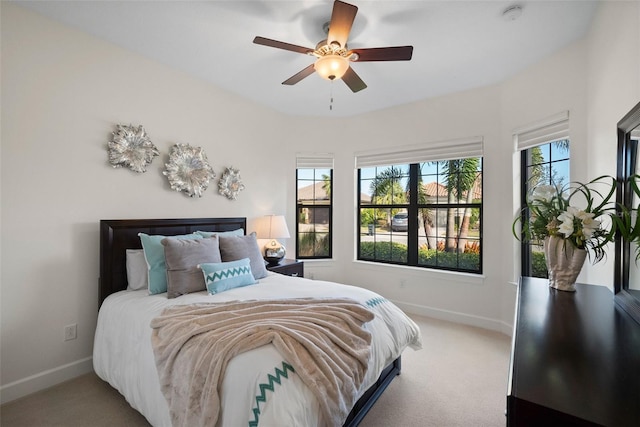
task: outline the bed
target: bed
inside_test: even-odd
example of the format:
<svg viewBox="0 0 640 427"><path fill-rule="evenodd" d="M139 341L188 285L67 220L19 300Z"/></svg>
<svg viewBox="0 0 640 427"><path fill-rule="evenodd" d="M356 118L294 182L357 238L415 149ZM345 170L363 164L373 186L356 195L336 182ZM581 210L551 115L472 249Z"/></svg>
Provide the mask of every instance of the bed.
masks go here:
<svg viewBox="0 0 640 427"><path fill-rule="evenodd" d="M168 299L166 293L150 295L148 289L128 290L127 251L140 250L142 246L139 234L171 236L186 235L197 232L214 233L246 232L246 217L222 218L100 220L100 249L99 312L95 338L93 360L95 373L122 394L133 408L139 411L153 426L170 426L172 422L168 404L162 391L151 342L152 330L150 325L165 309L211 303L220 304L241 301L270 300L274 298L308 299L345 298L359 302L374 314L373 319L362 326L371 333L371 352L366 373L353 397L354 405L344 420L343 426L357 426L401 369L401 353L407 347L418 349L422 346L419 328L391 302L372 292L362 288L271 273L259 280L257 285L240 287L211 295L205 291L194 292ZM286 363L278 365L282 357L273 345L269 344L238 355L229 361L220 388L220 412L216 426L260 425L297 426L313 426L332 423L324 421L318 400L298 377L297 372L287 372Z"/></svg>

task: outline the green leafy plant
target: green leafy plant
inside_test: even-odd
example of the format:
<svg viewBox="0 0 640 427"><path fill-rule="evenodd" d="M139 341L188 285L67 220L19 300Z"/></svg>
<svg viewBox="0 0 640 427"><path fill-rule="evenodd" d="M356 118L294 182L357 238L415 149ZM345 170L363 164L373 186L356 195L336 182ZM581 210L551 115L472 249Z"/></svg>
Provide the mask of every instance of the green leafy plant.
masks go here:
<svg viewBox="0 0 640 427"><path fill-rule="evenodd" d="M422 266L433 266L462 269L470 271L479 271L480 267L480 257L478 253L467 253L447 252L443 250L427 249L426 246L419 248L418 257L419 259L418 264ZM394 242L361 242L360 249L362 259L380 260L401 263L407 263L407 245Z"/></svg>
<svg viewBox="0 0 640 427"><path fill-rule="evenodd" d="M620 236L631 243L635 243L636 259L636 264L640 259L640 215L637 214L640 212L640 202L637 202L640 198L640 175L631 175L629 179L630 188L633 194L632 200L636 200L637 205L635 206L628 206L620 205L618 208L618 214L613 218L614 226L620 231Z"/></svg>

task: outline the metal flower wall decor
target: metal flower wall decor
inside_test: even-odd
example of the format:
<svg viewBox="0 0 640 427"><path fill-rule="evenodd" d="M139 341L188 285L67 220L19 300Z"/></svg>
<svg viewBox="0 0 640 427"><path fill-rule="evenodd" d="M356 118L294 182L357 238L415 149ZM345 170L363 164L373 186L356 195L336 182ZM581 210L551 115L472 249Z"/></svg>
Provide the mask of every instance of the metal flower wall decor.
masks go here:
<svg viewBox="0 0 640 427"><path fill-rule="evenodd" d="M135 172L140 173L146 172L146 166L151 163L154 157L159 155L159 151L149 138L143 126L123 125L118 124L115 132L112 132L112 140L108 144L108 150L109 162L115 169L124 166Z"/></svg>
<svg viewBox="0 0 640 427"><path fill-rule="evenodd" d="M234 169L233 167L229 167L223 174L218 184L220 194L225 196L231 200L236 200L237 196L239 192L245 189L245 187L241 180L240 174L238 169Z"/></svg>
<svg viewBox="0 0 640 427"><path fill-rule="evenodd" d="M209 182L215 178L215 174L207 159L206 155L201 147L194 147L188 144L176 144L170 148L169 163L165 164L165 169L162 173L167 177L172 189L186 194L191 197L201 197L203 192L208 188Z"/></svg>

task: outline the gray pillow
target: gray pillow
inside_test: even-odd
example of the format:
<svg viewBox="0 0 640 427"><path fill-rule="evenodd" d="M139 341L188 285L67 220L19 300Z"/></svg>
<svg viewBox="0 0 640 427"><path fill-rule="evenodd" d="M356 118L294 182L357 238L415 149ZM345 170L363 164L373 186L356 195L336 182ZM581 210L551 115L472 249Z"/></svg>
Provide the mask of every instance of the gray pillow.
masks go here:
<svg viewBox="0 0 640 427"><path fill-rule="evenodd" d="M211 237L194 240L188 240L172 238L166 238L161 241L164 248L167 276L167 298L174 298L184 294L206 290L204 279L202 272L197 266L203 263L218 263L222 261L220 256L218 236Z"/></svg>
<svg viewBox="0 0 640 427"><path fill-rule="evenodd" d="M223 262L235 261L245 258L249 258L252 273L255 279L259 279L267 276L267 272L262 254L257 242L256 233L252 232L250 235L242 236L218 235L221 258Z"/></svg>

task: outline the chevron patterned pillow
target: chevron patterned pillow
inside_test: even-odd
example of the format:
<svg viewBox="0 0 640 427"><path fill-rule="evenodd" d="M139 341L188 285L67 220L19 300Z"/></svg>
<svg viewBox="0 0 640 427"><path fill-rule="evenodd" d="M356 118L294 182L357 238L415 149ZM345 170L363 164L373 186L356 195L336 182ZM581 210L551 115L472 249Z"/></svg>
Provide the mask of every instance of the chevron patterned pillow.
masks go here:
<svg viewBox="0 0 640 427"><path fill-rule="evenodd" d="M252 273L249 258L242 258L244 259L234 261L217 263L205 263L197 265L203 272L206 286L209 294L215 294L238 287L241 287L257 283Z"/></svg>

